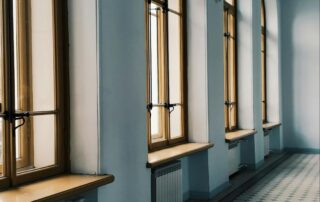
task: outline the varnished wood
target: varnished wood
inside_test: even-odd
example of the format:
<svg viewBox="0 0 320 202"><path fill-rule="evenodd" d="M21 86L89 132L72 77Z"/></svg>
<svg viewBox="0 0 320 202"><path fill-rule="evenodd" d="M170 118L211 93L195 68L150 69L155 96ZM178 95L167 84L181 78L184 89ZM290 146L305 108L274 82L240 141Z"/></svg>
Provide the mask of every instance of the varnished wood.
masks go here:
<svg viewBox="0 0 320 202"><path fill-rule="evenodd" d="M273 128L278 127L282 124L280 123L273 123L269 122L271 123L264 123L262 126L264 130L269 130Z"/></svg>
<svg viewBox="0 0 320 202"><path fill-rule="evenodd" d="M0 201L20 202L21 201L27 202L32 201L56 201L64 199L80 194L84 192L110 183L114 181L114 177L111 175L94 176L84 175L63 175L57 177L17 187L12 188L8 190L0 192Z"/></svg>
<svg viewBox="0 0 320 202"><path fill-rule="evenodd" d="M226 142L231 142L242 139L249 136L253 135L258 132L256 130L252 130L251 129L247 130L239 130L231 132L227 132L225 135L225 138Z"/></svg>
<svg viewBox="0 0 320 202"><path fill-rule="evenodd" d="M180 10L179 12L168 9L168 11L179 16L180 18L180 62L181 66L180 71L181 78L180 76L181 98L180 96L181 116L180 124L182 137L175 138L171 138L170 133L170 114L169 109L163 108L159 108L159 134L156 135L156 139L154 139L151 133L151 114L147 111L147 116L148 148L150 152L166 148L178 144L184 144L187 140L187 132L186 128L187 118L187 102L186 100L187 96L186 75L187 77L186 68L186 59L185 61L186 53L186 38L185 33L186 29L185 22L185 1L180 0ZM158 103L170 103L169 68L169 46L168 33L169 35L168 26L169 21L168 18L168 13L161 10L159 10L157 15L158 21L158 64L159 90L158 94L159 98ZM146 21L147 41L147 62L148 60L147 69L147 104L151 102L150 90L152 87L150 76L151 69L150 50L150 15L149 10L150 6L150 2L156 4L160 7L166 9L167 1L159 1L155 0L149 1L146 0Z"/></svg>
<svg viewBox="0 0 320 202"><path fill-rule="evenodd" d="M206 150L214 146L213 145L212 143L187 143L185 144L184 144L172 147L158 151L153 152L148 154L148 158L147 167L152 168L183 157L202 151Z"/></svg>

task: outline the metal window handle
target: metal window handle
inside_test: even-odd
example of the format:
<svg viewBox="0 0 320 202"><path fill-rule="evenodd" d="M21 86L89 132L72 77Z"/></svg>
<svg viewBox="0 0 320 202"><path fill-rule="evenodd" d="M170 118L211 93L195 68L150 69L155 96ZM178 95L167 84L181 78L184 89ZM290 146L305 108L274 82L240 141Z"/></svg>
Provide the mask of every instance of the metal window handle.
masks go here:
<svg viewBox="0 0 320 202"><path fill-rule="evenodd" d="M11 122L18 120L22 120L22 123L17 126L15 126L14 130L15 128L15 130L24 125L26 121L25 118L25 117L29 117L30 115L30 113L28 112L16 112L12 114L11 114L8 112L3 113L5 114L5 119L9 120Z"/></svg>
<svg viewBox="0 0 320 202"><path fill-rule="evenodd" d="M175 106L180 105L179 103L165 103L157 104L149 103L148 105L147 103L147 107L146 105L148 111L151 112L152 108L155 107L163 107L170 110L170 113L173 111ZM171 109L172 107L172 111Z"/></svg>
<svg viewBox="0 0 320 202"><path fill-rule="evenodd" d="M228 106L231 106L236 104L236 102L227 101L226 100L224 104Z"/></svg>
<svg viewBox="0 0 320 202"><path fill-rule="evenodd" d="M230 32L226 32L224 33L224 37L230 38L229 37L231 36Z"/></svg>

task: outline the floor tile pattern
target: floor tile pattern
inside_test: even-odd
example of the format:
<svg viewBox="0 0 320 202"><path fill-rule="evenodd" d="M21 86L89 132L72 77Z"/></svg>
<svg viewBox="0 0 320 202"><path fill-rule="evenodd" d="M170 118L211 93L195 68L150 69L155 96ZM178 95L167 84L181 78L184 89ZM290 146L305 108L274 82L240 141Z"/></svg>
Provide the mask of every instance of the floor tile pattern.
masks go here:
<svg viewBox="0 0 320 202"><path fill-rule="evenodd" d="M234 200L236 202L266 202L270 201L285 202L293 202L297 201L310 202L320 202L320 154L294 154L287 160L272 171L245 192L243 193Z"/></svg>

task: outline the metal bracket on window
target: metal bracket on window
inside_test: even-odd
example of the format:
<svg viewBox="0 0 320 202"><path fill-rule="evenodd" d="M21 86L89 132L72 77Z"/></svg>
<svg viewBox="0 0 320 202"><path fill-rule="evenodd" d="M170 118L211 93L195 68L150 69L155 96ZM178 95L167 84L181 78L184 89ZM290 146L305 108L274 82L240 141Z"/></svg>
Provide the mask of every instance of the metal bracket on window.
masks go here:
<svg viewBox="0 0 320 202"><path fill-rule="evenodd" d="M230 32L226 32L224 33L224 37L230 38L229 37L231 36Z"/></svg>
<svg viewBox="0 0 320 202"><path fill-rule="evenodd" d="M28 112L18 112L12 113L12 114L6 111L5 113L4 111L5 116L4 119L9 120L11 122L13 122L17 120L22 120L22 123L17 126L15 126L15 130L24 125L26 121L25 118L25 117L29 117L30 115L30 113Z"/></svg>
<svg viewBox="0 0 320 202"><path fill-rule="evenodd" d="M224 104L229 107L230 106L235 105L237 103L235 102L227 101L226 100Z"/></svg>
<svg viewBox="0 0 320 202"><path fill-rule="evenodd" d="M172 103L174 104L168 103L158 104L148 103L146 107L149 113L150 113L153 107L163 107L169 110L169 112L170 114L173 110L174 112L174 107L180 104L176 103Z"/></svg>
<svg viewBox="0 0 320 202"><path fill-rule="evenodd" d="M22 120L22 123L17 126L15 126L15 130L24 125L26 121L25 122L25 117L29 117L30 115L30 113L28 112L17 112L19 113L14 113L14 120Z"/></svg>

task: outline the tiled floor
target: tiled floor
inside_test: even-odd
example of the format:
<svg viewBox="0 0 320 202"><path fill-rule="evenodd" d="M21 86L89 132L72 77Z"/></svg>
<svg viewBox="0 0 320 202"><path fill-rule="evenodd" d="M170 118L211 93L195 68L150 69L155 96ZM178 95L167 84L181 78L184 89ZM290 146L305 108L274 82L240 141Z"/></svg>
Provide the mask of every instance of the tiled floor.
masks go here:
<svg viewBox="0 0 320 202"><path fill-rule="evenodd" d="M239 196L233 201L238 202L255 202L266 201L289 202L301 201L306 202L320 202L320 154L294 154L287 160L272 171L250 188Z"/></svg>

